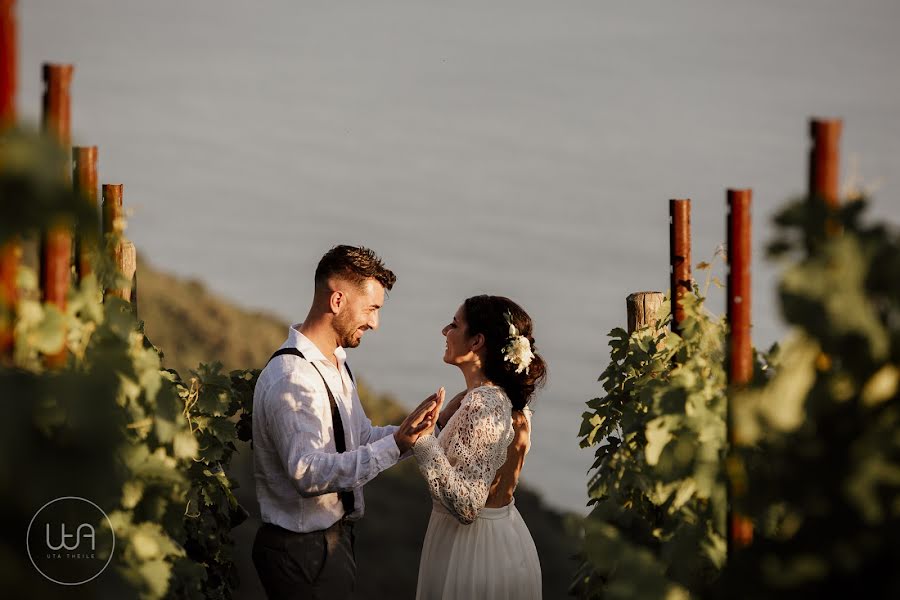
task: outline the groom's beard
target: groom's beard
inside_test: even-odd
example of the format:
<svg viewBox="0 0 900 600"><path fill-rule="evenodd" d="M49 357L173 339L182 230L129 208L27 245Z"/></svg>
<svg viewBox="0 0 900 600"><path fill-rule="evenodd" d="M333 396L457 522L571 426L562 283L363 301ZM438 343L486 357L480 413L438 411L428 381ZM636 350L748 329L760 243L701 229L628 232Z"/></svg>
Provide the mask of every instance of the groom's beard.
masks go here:
<svg viewBox="0 0 900 600"><path fill-rule="evenodd" d="M334 322L334 327L340 341L340 346L344 348L355 348L361 343L361 336L357 337L356 334L360 327L349 319L343 319L339 316Z"/></svg>

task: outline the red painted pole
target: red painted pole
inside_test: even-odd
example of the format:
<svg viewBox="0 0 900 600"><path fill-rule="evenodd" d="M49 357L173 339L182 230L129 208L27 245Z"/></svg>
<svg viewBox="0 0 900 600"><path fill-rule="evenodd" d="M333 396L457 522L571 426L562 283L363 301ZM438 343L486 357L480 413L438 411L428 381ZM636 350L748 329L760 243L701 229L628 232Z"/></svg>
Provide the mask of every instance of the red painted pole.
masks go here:
<svg viewBox="0 0 900 600"><path fill-rule="evenodd" d="M15 318L18 301L17 274L22 252L21 245L14 239L0 245L0 363L10 358L14 349L14 339Z"/></svg>
<svg viewBox="0 0 900 600"><path fill-rule="evenodd" d="M44 236L41 260L42 265L41 278L43 287L42 292L42 298L45 303L54 305L62 311L66 310L67 300L67 294L70 286L72 237L67 225L57 225L49 227Z"/></svg>
<svg viewBox="0 0 900 600"><path fill-rule="evenodd" d="M15 0L0 0L0 129L13 125L16 120L17 57L17 33L15 13L16 4Z"/></svg>
<svg viewBox="0 0 900 600"><path fill-rule="evenodd" d="M809 174L808 193L811 199L815 199L823 201L831 207L835 207L839 204L840 148L840 140L842 132L842 119L814 119L810 120L810 132L812 144L809 156Z"/></svg>
<svg viewBox="0 0 900 600"><path fill-rule="evenodd" d="M682 300L685 294L692 293L691 256L690 199L672 199L669 204L670 224L670 292L672 304L672 332L681 334L681 325L685 318Z"/></svg>
<svg viewBox="0 0 900 600"><path fill-rule="evenodd" d="M809 157L809 171L808 196L811 202L824 202L830 209L836 209L840 202L839 180L840 172L840 140L842 132L842 119L810 119L811 147ZM832 235L840 233L841 229L840 225L832 219L828 219L825 224L825 234Z"/></svg>
<svg viewBox="0 0 900 600"><path fill-rule="evenodd" d="M15 13L16 4L14 0L0 0L0 132L16 124L17 55L17 33ZM0 244L0 360L9 360L14 347L14 319L18 301L17 284L17 275L22 251L21 246L17 239L11 239Z"/></svg>
<svg viewBox="0 0 900 600"><path fill-rule="evenodd" d="M43 68L43 79L45 86L43 97L42 126L44 133L59 143L67 152L71 144L71 111L70 89L74 66L69 64L56 64L44 63Z"/></svg>
<svg viewBox="0 0 900 600"><path fill-rule="evenodd" d="M727 371L731 388L747 385L752 380L753 372L751 325L751 213L752 189L728 189L727 194L728 215L727 220L727 247L728 267L727 290L727 317L729 325ZM728 552L751 544L753 532L752 523L742 515L732 512L729 505L728 526ZM737 441L734 437L730 413L728 419L729 442L733 447ZM733 485L729 491L731 498L745 490L735 490Z"/></svg>
<svg viewBox="0 0 900 600"><path fill-rule="evenodd" d="M728 251L727 314L730 329L728 374L730 384L743 385L751 381L753 372L751 334L751 225L750 210L752 199L752 190L748 189L739 190L729 189L727 193L728 211L728 226L727 247Z"/></svg>
<svg viewBox="0 0 900 600"><path fill-rule="evenodd" d="M72 236L70 223L57 222L50 225L44 233L41 245L41 274L42 298L45 303L54 305L61 310L65 310L71 275ZM71 137L70 114L70 96L69 92L73 70L73 65L43 64L43 77L45 85L43 99L42 126L45 135L56 141L65 151L67 164ZM44 358L48 367L59 367L65 364L67 356L65 345L56 353L49 354ZM69 167L66 163L63 167L63 177L69 178Z"/></svg>
<svg viewBox="0 0 900 600"><path fill-rule="evenodd" d="M74 147L72 151L73 169L73 183L76 193L88 203L95 212L98 210L97 146L89 147ZM96 223L85 223L80 225L76 242L76 267L79 280L91 272L90 253L96 249L97 236Z"/></svg>

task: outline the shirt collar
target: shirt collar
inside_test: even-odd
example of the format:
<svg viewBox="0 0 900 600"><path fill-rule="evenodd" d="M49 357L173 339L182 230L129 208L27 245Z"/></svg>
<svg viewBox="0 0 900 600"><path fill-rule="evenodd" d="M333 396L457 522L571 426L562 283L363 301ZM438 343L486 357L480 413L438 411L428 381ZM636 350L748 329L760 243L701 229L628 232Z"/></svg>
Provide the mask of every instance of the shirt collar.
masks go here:
<svg viewBox="0 0 900 600"><path fill-rule="evenodd" d="M315 344L299 331L303 323L298 323L290 326L287 345L298 348L309 361L326 361L330 362ZM346 350L342 347L338 346L334 351L334 355L338 360L340 366L346 359Z"/></svg>

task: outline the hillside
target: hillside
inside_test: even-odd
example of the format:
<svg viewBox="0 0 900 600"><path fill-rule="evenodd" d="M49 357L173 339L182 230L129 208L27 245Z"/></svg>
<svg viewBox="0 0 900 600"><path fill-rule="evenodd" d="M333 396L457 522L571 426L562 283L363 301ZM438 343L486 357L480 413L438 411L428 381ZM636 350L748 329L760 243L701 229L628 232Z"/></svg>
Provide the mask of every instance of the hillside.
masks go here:
<svg viewBox="0 0 900 600"><path fill-rule="evenodd" d="M181 279L165 273L142 261L138 271L139 312L149 339L165 352L164 365L177 370L186 378L199 362L221 361L227 369L261 367L287 336L287 324L271 315L238 307L210 292L200 282ZM366 515L357 529L358 597L368 599L388 598L401 599L414 597L420 549L430 512L431 500L413 461L406 461L380 475L366 486ZM541 559L545 598L564 598L575 564L570 558L576 543L565 534L564 516L544 507L536 493L521 487L516 494L516 503L533 536ZM237 597L247 599L264 597L250 558L251 545L260 519L254 492L251 449L243 443L234 459L232 473L242 487L235 492L252 517L234 531L238 544L236 556L242 582ZM376 424L398 423L406 413L389 395L374 393L365 383L365 373L360 373L360 394L367 413Z"/></svg>

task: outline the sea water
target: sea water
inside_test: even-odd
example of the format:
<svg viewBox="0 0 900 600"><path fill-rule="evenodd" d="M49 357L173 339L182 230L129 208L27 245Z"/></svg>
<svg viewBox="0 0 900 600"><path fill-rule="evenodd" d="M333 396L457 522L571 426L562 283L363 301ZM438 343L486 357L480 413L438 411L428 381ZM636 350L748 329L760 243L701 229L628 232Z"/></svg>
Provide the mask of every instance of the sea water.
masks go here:
<svg viewBox="0 0 900 600"><path fill-rule="evenodd" d="M842 2L836 0L631 2L506 0L486 2L380 1L315 2L30 0L20 3L20 112L35 121L39 116L42 61L74 62L72 143L99 146L101 181L125 183L125 204L133 211L128 232L144 255L160 268L199 278L229 298L297 322L307 313L317 259L336 243L364 244L376 250L399 278L382 312L381 327L349 354L355 373L412 406L443 384L452 394L464 384L457 370L442 363L442 329L465 296L481 293L508 294L534 317L536 345L549 364L550 381L535 401L533 445L522 477L554 506L585 513L585 483L592 452L578 449L577 434L585 401L602 393L597 379L608 361L607 331L625 324L625 296L635 291L668 289L668 199L692 198L693 263L711 259L725 238L725 188L753 187L753 340L764 348L785 334L775 299L776 266L764 261L763 247L773 233L769 218L784 200L805 190L809 116L843 116L843 173L883 189L875 194L874 214L899 222L900 153L900 5L894 0ZM711 310L723 312L723 290L709 290Z"/></svg>

